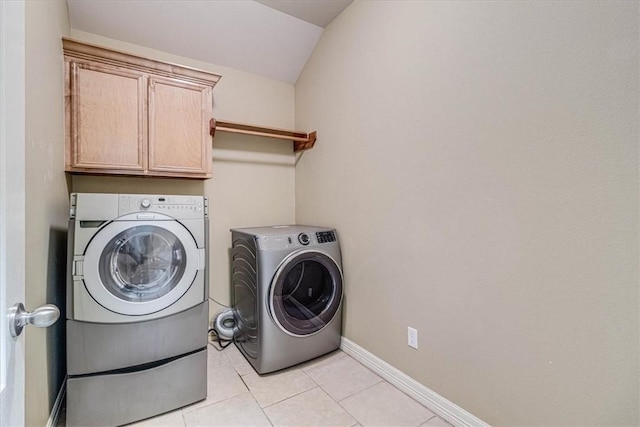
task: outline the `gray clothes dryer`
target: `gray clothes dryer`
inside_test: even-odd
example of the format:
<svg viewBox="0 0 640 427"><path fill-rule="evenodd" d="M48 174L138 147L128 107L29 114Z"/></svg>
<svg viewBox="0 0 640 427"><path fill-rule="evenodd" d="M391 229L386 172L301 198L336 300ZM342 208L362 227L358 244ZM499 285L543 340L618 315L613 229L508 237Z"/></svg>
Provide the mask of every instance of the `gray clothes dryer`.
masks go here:
<svg viewBox="0 0 640 427"><path fill-rule="evenodd" d="M234 339L237 346L259 374L280 370L309 360L338 349L341 339L343 280L340 247L336 231L328 228L296 225L232 229L232 302L237 333Z"/></svg>

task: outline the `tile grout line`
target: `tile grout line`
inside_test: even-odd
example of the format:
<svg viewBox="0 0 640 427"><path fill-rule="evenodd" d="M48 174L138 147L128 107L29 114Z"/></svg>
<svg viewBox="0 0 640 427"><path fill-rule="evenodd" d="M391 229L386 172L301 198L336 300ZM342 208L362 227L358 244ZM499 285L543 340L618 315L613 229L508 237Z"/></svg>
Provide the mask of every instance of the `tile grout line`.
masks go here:
<svg viewBox="0 0 640 427"><path fill-rule="evenodd" d="M231 396L221 400L197 407L187 411L187 414L221 403L226 402L241 395L245 393L250 393L252 397L255 401L255 395L254 397L247 385L242 378L242 376L237 372L233 366L223 366L223 367L232 369L235 373L240 379L245 387L246 391L242 393ZM180 408L184 420L185 409L192 405L186 407ZM210 374L207 371L207 381L209 381L208 375ZM199 402L193 403L193 405L197 404ZM185 421L185 427L186 427L186 419Z"/></svg>
<svg viewBox="0 0 640 427"><path fill-rule="evenodd" d="M357 423L363 425L361 420L354 414L349 411L342 403L344 401L349 398L367 390L379 384L385 380L381 377L381 381L376 382L376 383L371 385L348 396L347 396L339 401L334 400L344 411L357 421Z"/></svg>
<svg viewBox="0 0 640 427"><path fill-rule="evenodd" d="M240 379L246 390L242 394L248 392L252 399L258 406L261 412L271 426L276 426L275 421L270 418L266 410L270 408L306 393L315 390L319 390L329 397L340 408L356 422L352 425L362 424L362 421L351 412L343 405L344 401L383 383L387 383L394 388L398 388L382 377L368 367L349 355L343 352L343 356L339 358L347 357L365 368L376 376L377 381L338 400L331 396L331 394L326 390L310 375L316 369L322 368L322 365L317 367L309 366L304 369L300 367L288 370L292 372L302 373L304 378L308 379L313 386L272 403L264 407L261 406L256 396L249 386L244 377L250 373L242 375L230 359L231 366L230 367ZM222 404L238 396L238 395L203 406L202 408L220 403ZM432 416L427 418L418 425L422 425L438 417L432 413ZM183 410L182 417L186 427L185 414Z"/></svg>
<svg viewBox="0 0 640 427"><path fill-rule="evenodd" d="M246 382L243 377L240 373L236 371L237 376L238 375L245 386L247 390L266 419L272 427L274 427L274 424L268 414L263 410L267 408L262 407L256 397L251 390L251 389Z"/></svg>
<svg viewBox="0 0 640 427"><path fill-rule="evenodd" d="M420 425L425 424L427 423L435 418L441 418L439 417L434 412L434 415L426 420L425 422Z"/></svg>
<svg viewBox="0 0 640 427"><path fill-rule="evenodd" d="M285 401L292 398L300 395L316 388L321 387L317 383L300 368L290 369L290 368L286 370L288 370L291 372L295 371L299 371L307 377L315 386L315 387L298 392L293 395L270 404L261 409L265 409L274 405ZM257 402L257 399L251 390L246 383L244 384ZM242 380L242 375L241 378Z"/></svg>
<svg viewBox="0 0 640 427"><path fill-rule="evenodd" d="M306 390L302 391L283 399L265 406L263 409L265 409L269 408L293 398L301 395L308 392L319 388L322 390L320 386L316 384L316 386Z"/></svg>

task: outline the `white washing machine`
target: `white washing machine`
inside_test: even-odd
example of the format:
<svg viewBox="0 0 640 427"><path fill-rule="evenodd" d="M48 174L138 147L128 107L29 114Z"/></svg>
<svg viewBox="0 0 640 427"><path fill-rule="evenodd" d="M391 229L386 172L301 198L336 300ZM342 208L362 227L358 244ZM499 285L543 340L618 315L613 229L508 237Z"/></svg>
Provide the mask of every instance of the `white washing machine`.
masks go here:
<svg viewBox="0 0 640 427"><path fill-rule="evenodd" d="M343 282L340 247L336 231L329 228L294 225L232 229L232 304L237 331L234 340L237 346L260 375L289 367L339 349L341 337Z"/></svg>
<svg viewBox="0 0 640 427"><path fill-rule="evenodd" d="M67 426L121 425L160 414L206 398L206 355L208 320L208 260L207 251L208 229L207 198L199 196L146 195L75 193L71 196L69 236L69 259L67 289Z"/></svg>

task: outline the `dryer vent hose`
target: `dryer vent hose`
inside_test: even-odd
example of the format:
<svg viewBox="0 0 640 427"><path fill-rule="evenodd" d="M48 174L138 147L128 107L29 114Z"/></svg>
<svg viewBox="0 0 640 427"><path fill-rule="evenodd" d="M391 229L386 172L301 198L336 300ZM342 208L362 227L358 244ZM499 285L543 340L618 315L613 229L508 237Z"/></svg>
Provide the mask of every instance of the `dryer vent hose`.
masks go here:
<svg viewBox="0 0 640 427"><path fill-rule="evenodd" d="M214 322L214 329L220 338L226 340L233 340L234 336L236 336L238 332L237 326L235 322L233 309L228 309L216 315Z"/></svg>

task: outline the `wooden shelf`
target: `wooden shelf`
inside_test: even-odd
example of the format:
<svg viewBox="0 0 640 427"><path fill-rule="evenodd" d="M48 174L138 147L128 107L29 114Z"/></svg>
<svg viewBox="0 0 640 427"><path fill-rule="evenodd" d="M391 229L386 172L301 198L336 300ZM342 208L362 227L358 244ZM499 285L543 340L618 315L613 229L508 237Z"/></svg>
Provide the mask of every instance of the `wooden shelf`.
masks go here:
<svg viewBox="0 0 640 427"><path fill-rule="evenodd" d="M210 119L210 135L214 138L216 130L218 131L266 137L293 141L293 151L297 152L309 149L314 146L316 139L316 131L308 133L287 130L260 126L244 124L240 123Z"/></svg>

